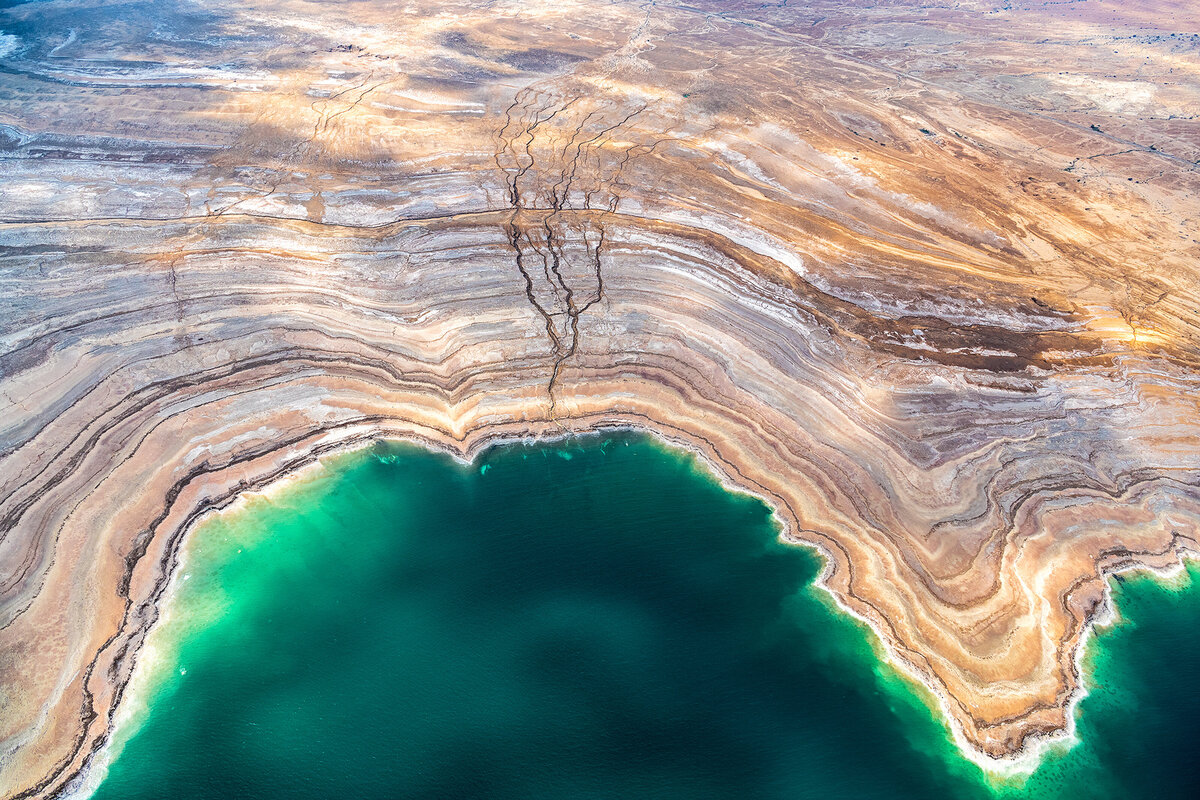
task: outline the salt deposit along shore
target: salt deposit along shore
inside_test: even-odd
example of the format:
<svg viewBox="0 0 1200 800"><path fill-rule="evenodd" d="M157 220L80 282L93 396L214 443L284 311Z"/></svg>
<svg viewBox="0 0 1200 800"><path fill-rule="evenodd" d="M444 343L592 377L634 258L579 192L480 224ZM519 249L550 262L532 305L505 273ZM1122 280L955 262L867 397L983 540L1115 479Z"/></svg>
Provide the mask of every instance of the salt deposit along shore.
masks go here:
<svg viewBox="0 0 1200 800"><path fill-rule="evenodd" d="M830 560L824 583L840 605L876 630L892 658L939 697L962 746L980 760L1015 759L1068 728L1080 678L1076 657L1091 620L1107 611L1105 574L1132 567L1167 568L1196 551L1200 509L1200 177L1200 60L1190 36L1200 19L1177 4L928 9L815 2L805 9L724 2L681 7L580 3L297 4L10 7L0 12L0 739L0 797L49 797L63 791L103 746L184 534L196 519L331 453L382 437L414 439L468 458L489 442L629 425L698 451L729 484L765 498L791 538L820 548Z"/></svg>

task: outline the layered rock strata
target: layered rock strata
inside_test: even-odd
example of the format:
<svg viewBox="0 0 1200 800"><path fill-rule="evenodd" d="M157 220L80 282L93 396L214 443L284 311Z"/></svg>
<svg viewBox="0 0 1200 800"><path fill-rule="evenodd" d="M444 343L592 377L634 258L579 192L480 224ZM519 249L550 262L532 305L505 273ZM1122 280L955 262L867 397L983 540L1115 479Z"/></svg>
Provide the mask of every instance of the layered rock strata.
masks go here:
<svg viewBox="0 0 1200 800"><path fill-rule="evenodd" d="M1196 551L1200 510L1200 177L1200 46L1180 5L915 6L604 3L230 4L23 5L0 11L0 795L9 798L61 795L101 748L185 535L199 517L332 451L384 437L413 438L467 457L492 441L635 425L701 452L729 482L767 498L793 540L818 545L830 559L824 582L841 604L870 623L893 657L934 692L968 750L1002 759L1069 725L1080 637L1107 602L1105 572L1137 565L1163 568Z"/></svg>

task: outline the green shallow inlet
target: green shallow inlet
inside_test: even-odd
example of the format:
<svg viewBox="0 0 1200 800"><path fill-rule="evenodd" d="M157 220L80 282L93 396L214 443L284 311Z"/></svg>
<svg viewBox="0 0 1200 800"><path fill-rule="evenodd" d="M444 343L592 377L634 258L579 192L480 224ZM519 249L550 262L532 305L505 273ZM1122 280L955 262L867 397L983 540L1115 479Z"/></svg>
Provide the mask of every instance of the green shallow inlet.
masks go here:
<svg viewBox="0 0 1200 800"><path fill-rule="evenodd" d="M1088 657L1101 688L1081 703L1081 746L1055 756L1021 786L996 787L956 749L922 694L880 661L876 643L862 625L842 614L812 584L822 565L810 550L783 545L767 508L755 498L726 492L691 457L644 436L624 433L543 445L507 445L490 449L471 467L409 445L388 444L336 458L302 482L207 522L192 535L177 589L132 685L112 764L94 796L100 800L256 798L985 798L1000 794L1036 797L1192 797L1197 789L1193 739L1200 712L1195 680L1200 673L1200 603L1192 591L1133 578L1117 588L1125 621L1094 636Z"/></svg>

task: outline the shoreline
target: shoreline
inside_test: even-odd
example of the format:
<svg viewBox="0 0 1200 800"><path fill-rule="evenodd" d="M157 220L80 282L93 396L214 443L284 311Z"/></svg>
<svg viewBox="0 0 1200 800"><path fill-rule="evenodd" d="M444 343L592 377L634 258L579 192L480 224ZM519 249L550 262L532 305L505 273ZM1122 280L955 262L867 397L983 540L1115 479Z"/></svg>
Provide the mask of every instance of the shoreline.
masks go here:
<svg viewBox="0 0 1200 800"><path fill-rule="evenodd" d="M835 571L835 556L823 546L790 530L787 518L770 498L737 483L697 446L651 428L628 423L600 424L584 430L563 430L550 434L483 435L465 450L417 436L386 435L352 441L319 454L302 465L259 486L240 492L225 505L206 509L181 530L164 589L155 602L156 617L133 656L133 663L102 745L89 756L77 774L66 782L60 796L66 800L88 800L102 783L113 759L119 756L125 741L115 741L124 727L136 722L132 715L151 711L149 700L129 706L127 693L153 687L135 685L158 677L142 673L148 644L154 653L151 639L175 618L169 611L185 576L195 532L215 517L244 513L248 505L258 499L270 502L281 494L298 488L328 470L328 462L386 443L412 445L433 453L448 455L461 468L473 467L481 455L496 447L549 445L579 439L598 438L611 431L644 435L666 449L689 454L724 492L754 498L766 506L780 542L813 550L822 563L820 571L810 584L840 612L865 627L878 663L894 670L917 700L931 712L931 717L949 733L957 756L981 769L988 784L1010 779L1025 780L1034 774L1051 751L1061 748L1066 752L1083 742L1077 735L1077 706L1089 694L1083 660L1087 645L1098 626L1110 626L1120 618L1113 597L1113 578L1123 573L1140 572L1157 581L1166 581L1186 571L1186 561L1200 562L1200 551L1184 551L1177 562L1161 568L1135 563L1100 572L1104 583L1102 611L1085 621L1072 657L1076 687L1066 703L1067 724L1057 732L1029 734L1021 750L1009 756L993 756L973 746L949 708L949 700L899 655L870 619L845 604L827 582Z"/></svg>

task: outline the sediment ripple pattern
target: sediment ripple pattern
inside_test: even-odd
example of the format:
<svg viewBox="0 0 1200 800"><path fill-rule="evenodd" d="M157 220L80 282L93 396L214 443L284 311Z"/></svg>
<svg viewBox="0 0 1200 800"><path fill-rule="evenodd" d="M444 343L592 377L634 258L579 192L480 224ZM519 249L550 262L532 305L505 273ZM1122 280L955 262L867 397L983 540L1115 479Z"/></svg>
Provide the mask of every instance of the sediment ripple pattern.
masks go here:
<svg viewBox="0 0 1200 800"><path fill-rule="evenodd" d="M767 498L791 539L819 546L830 560L824 582L843 606L870 622L893 657L935 692L965 747L984 757L1008 758L1069 725L1080 637L1108 604L1104 574L1132 566L1165 567L1196 551L1200 520L1200 248L1197 160L1200 60L1187 13L1164 1L1126 12L1068 6L931 9L908 6L610 3L238 4L20 5L0 11L0 700L0 794L9 798L63 794L102 746L188 528L201 516L337 450L382 437L409 437L466 457L493 441L634 425L701 452L729 483Z"/></svg>

